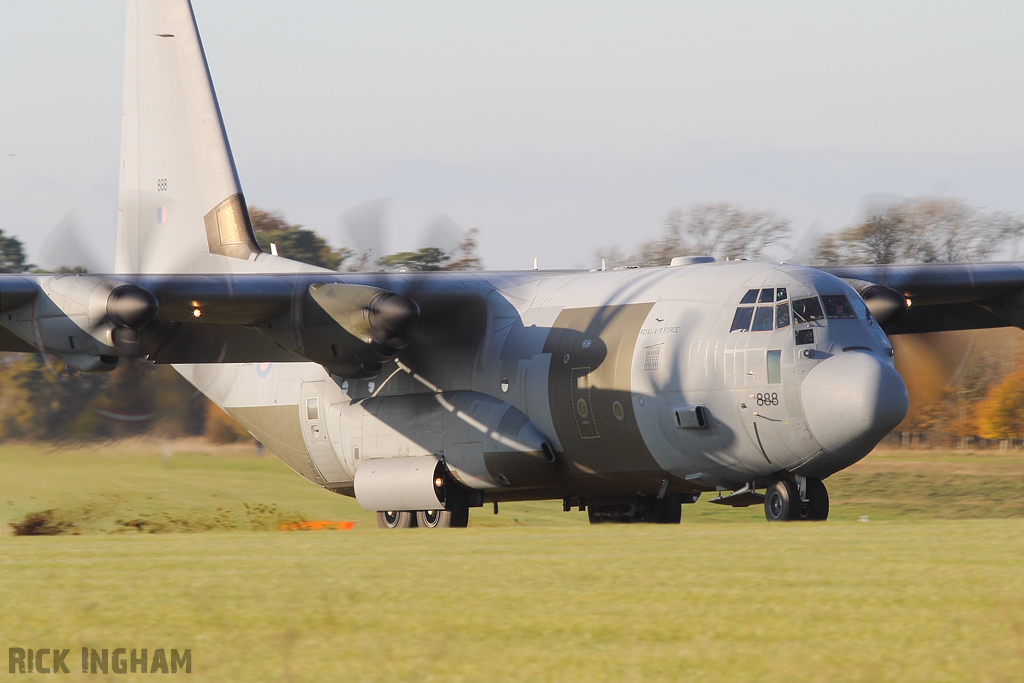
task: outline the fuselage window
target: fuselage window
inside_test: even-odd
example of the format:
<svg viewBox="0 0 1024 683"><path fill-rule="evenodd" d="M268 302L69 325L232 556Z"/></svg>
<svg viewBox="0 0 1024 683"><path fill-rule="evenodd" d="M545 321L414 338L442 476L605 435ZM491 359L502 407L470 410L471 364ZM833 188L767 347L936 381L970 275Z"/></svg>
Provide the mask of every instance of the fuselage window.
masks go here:
<svg viewBox="0 0 1024 683"><path fill-rule="evenodd" d="M822 310L821 305L817 297L812 297L794 301L792 305L793 307L793 316L796 323L806 323L819 320L823 320L825 316Z"/></svg>
<svg viewBox="0 0 1024 683"><path fill-rule="evenodd" d="M730 332L741 331L745 332L749 330L753 312L753 308L745 307L737 308Z"/></svg>
<svg viewBox="0 0 1024 683"><path fill-rule="evenodd" d="M795 341L797 345L814 344L814 331L812 327L807 329L796 330L795 337Z"/></svg>
<svg viewBox="0 0 1024 683"><path fill-rule="evenodd" d="M755 289L751 289L744 295L740 303L743 304L752 304L756 303L758 298L759 290Z"/></svg>
<svg viewBox="0 0 1024 683"><path fill-rule="evenodd" d="M318 411L318 397L308 397L306 400L306 414L307 420L319 420Z"/></svg>
<svg viewBox="0 0 1024 683"><path fill-rule="evenodd" d="M790 326L790 311L788 303L781 303L776 308L776 328L782 328Z"/></svg>
<svg viewBox="0 0 1024 683"><path fill-rule="evenodd" d="M769 306L757 308L753 318L753 323L751 327L751 331L769 331L773 329L773 308Z"/></svg>
<svg viewBox="0 0 1024 683"><path fill-rule="evenodd" d="M781 373L781 350L768 350L766 355L767 363L767 384L779 384L782 382Z"/></svg>
<svg viewBox="0 0 1024 683"><path fill-rule="evenodd" d="M759 299L757 303L774 303L774 289L770 288L761 290Z"/></svg>
<svg viewBox="0 0 1024 683"><path fill-rule="evenodd" d="M823 295L822 298L828 319L854 319L857 317L855 312L846 295Z"/></svg>

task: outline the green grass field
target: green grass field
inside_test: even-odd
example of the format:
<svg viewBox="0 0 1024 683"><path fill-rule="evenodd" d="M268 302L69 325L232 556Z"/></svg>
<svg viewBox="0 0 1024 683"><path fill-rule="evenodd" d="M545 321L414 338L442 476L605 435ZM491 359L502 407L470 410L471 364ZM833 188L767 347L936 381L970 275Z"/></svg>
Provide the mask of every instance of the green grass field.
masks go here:
<svg viewBox="0 0 1024 683"><path fill-rule="evenodd" d="M57 680L99 680L105 676L80 674L78 648L192 648L195 681L651 681L719 678L744 681L1024 681L1024 454L878 453L829 481L834 513L827 524L768 525L760 509L726 510L702 501L685 508L683 525L588 526L585 513L563 513L558 502L503 505L499 516L477 509L467 530L381 530L354 502L310 485L270 456L255 458L246 448L204 453L133 444L75 450L0 447L1 520L8 524L45 509L74 536L14 537L5 529L0 546L0 641L8 647L67 647L70 673ZM282 520L356 520L350 531L272 532Z"/></svg>

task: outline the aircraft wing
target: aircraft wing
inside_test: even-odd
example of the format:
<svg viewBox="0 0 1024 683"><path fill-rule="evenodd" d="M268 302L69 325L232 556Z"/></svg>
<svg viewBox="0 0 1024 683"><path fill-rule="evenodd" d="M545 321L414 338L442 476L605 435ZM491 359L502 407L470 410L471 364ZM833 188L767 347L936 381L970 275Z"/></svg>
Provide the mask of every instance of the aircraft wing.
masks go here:
<svg viewBox="0 0 1024 683"><path fill-rule="evenodd" d="M999 263L873 265L825 267L819 269L849 282L871 306L873 297L880 306L882 315L876 314L888 334L903 334L1013 326L1024 327L1024 262L1003 262ZM901 307L899 298L905 299Z"/></svg>
<svg viewBox="0 0 1024 683"><path fill-rule="evenodd" d="M377 366L412 341L462 342L480 333L479 306L487 292L474 292L473 276L412 274L344 274L326 272L273 274L65 275L0 275L0 310L9 320L0 335L0 351L26 351L41 347L60 355L63 341L83 330L101 345L89 353L143 356L160 363L289 361L314 360L352 376L374 373ZM820 268L855 287L889 335L1012 326L1024 328L1024 263L980 263L841 266ZM59 318L77 326L46 332Z"/></svg>
<svg viewBox="0 0 1024 683"><path fill-rule="evenodd" d="M467 323L467 316L479 311L471 304L472 275L449 274L442 278L421 274L343 274L325 271L275 274L196 274L140 275L44 274L0 275L0 312L5 318L0 334L0 351L30 351L41 348L60 356L136 356L162 363L292 361L313 360L353 377L375 372L379 364L416 339L462 343L480 333L480 315Z"/></svg>

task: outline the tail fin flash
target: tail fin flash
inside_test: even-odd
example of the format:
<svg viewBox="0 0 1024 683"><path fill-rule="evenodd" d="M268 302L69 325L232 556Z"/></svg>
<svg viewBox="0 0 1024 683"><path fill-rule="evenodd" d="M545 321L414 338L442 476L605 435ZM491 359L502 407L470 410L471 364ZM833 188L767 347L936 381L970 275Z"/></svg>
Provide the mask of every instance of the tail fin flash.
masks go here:
<svg viewBox="0 0 1024 683"><path fill-rule="evenodd" d="M190 0L128 0L116 265L118 273L171 273L234 270L224 258L249 260L260 254L241 189Z"/></svg>

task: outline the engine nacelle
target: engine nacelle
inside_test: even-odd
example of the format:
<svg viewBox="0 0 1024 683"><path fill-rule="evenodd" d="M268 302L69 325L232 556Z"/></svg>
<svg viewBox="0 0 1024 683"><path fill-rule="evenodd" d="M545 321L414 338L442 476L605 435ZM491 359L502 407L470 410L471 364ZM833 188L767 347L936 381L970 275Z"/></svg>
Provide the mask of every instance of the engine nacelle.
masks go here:
<svg viewBox="0 0 1024 683"><path fill-rule="evenodd" d="M288 313L263 324L260 329L282 348L322 365L334 375L351 379L369 379L377 376L383 364L409 343L409 334L420 318L420 309L413 300L400 294L376 287L343 283L320 283L312 284L301 299L296 299Z"/></svg>
<svg viewBox="0 0 1024 683"><path fill-rule="evenodd" d="M138 329L153 319L159 306L152 293L138 286L104 276L76 275L56 275L35 280L42 292L20 307L4 312L3 325L31 345L61 358L74 370L82 372L107 372L117 366L116 357L134 354L139 338Z"/></svg>
<svg viewBox="0 0 1024 683"><path fill-rule="evenodd" d="M375 459L364 462L355 474L354 485L356 498L362 509L372 511L433 510L444 509L446 500L444 462L436 455L417 456Z"/></svg>

